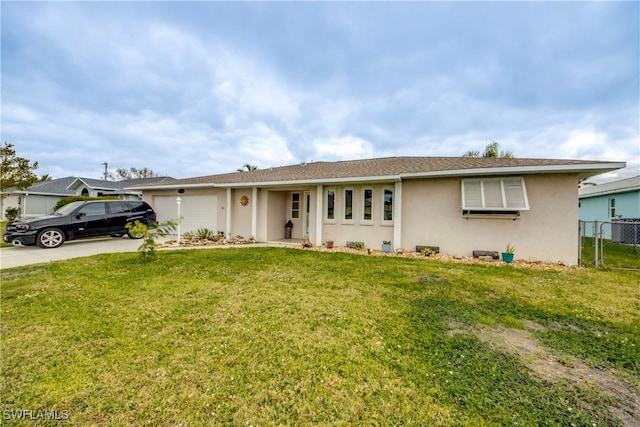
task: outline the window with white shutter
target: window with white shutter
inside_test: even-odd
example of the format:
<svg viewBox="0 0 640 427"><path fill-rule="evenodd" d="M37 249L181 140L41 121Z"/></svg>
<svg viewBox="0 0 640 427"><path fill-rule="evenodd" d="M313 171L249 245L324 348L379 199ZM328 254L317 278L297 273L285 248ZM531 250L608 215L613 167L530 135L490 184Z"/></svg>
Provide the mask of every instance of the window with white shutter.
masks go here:
<svg viewBox="0 0 640 427"><path fill-rule="evenodd" d="M462 209L464 213L493 213L516 212L523 210L529 210L529 206L527 196L524 177L506 177L504 178L474 178L462 180Z"/></svg>

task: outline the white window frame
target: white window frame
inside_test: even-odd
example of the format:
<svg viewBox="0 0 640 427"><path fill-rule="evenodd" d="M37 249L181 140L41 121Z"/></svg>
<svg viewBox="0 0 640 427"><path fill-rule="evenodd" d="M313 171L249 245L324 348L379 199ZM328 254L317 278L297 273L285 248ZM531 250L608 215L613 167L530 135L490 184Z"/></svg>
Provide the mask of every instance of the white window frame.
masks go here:
<svg viewBox="0 0 640 427"><path fill-rule="evenodd" d="M300 217L300 213L301 209L300 209L302 201L300 192L292 192L291 195L291 218L294 219L299 219ZM298 195L298 200L294 202L294 195ZM297 207L294 207L294 203L297 203Z"/></svg>
<svg viewBox="0 0 640 427"><path fill-rule="evenodd" d="M612 219L616 218L616 201L615 197L612 197L608 199L608 210L609 218Z"/></svg>
<svg viewBox="0 0 640 427"><path fill-rule="evenodd" d="M497 178L474 178L462 179L462 208L463 212L494 212L498 213L503 212L516 212L530 210L524 177L503 177ZM519 187L518 194L521 203L517 204L515 200L510 200L507 194L507 185L512 185L516 182ZM491 205L488 199L499 194L501 202L501 206ZM479 192L475 190L479 186ZM500 185L496 189L496 184ZM494 191L499 190L498 194Z"/></svg>
<svg viewBox="0 0 640 427"><path fill-rule="evenodd" d="M383 186L381 193L381 223L384 225L392 225L394 221L395 215L395 188L392 186ZM385 194L388 190L391 192L392 201L391 208L391 215L392 219L390 220L385 219Z"/></svg>
<svg viewBox="0 0 640 427"><path fill-rule="evenodd" d="M337 205L337 192L335 188L328 188L325 190L324 201L325 202L324 217L325 221L332 223L336 222L337 212L338 214ZM329 218L329 194L331 191L333 194L333 218Z"/></svg>
<svg viewBox="0 0 640 427"><path fill-rule="evenodd" d="M373 224L374 218L374 214L375 210L374 208L375 202L374 204L375 198L375 192L373 187L364 187L361 192L361 196L362 208L360 220L362 224ZM371 191L371 211L370 209L371 219L365 219L366 208L365 203L365 194L367 191Z"/></svg>
<svg viewBox="0 0 640 427"><path fill-rule="evenodd" d="M342 220L344 223L353 224L355 217L355 197L356 191L352 188L344 188L342 194L343 194L342 207ZM347 198L346 194L349 190L351 193L351 219L346 218L347 208Z"/></svg>

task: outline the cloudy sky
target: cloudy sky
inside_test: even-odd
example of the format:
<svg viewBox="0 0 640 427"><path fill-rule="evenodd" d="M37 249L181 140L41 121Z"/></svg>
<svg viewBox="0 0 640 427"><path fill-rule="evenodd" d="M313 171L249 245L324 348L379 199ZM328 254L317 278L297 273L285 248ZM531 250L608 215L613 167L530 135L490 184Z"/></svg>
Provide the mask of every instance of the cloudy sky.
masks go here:
<svg viewBox="0 0 640 427"><path fill-rule="evenodd" d="M518 157L628 161L628 169L604 178L613 179L640 174L640 45L639 2L395 2L322 3L260 2L1 2L2 73L2 141L12 143L21 156L40 162L39 174L100 178L106 161L110 170L140 166L178 178L231 172L248 162L261 168L309 161L354 159L391 156L459 156L469 150L481 150L494 139Z"/></svg>

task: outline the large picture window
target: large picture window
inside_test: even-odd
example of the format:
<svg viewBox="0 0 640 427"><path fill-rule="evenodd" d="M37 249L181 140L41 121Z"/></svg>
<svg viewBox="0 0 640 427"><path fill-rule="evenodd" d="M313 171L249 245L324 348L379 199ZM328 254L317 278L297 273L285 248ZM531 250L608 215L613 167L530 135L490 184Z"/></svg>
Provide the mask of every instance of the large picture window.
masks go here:
<svg viewBox="0 0 640 427"><path fill-rule="evenodd" d="M344 192L344 219L349 221L353 220L353 189L345 189Z"/></svg>
<svg viewBox="0 0 640 427"><path fill-rule="evenodd" d="M462 208L464 211L495 212L505 212L512 211L529 210L529 206L524 179L521 177L510 177L506 178L484 178L462 179Z"/></svg>
<svg viewBox="0 0 640 427"><path fill-rule="evenodd" d="M365 188L363 191L363 215L362 219L365 221L372 221L373 203L373 189L369 188Z"/></svg>

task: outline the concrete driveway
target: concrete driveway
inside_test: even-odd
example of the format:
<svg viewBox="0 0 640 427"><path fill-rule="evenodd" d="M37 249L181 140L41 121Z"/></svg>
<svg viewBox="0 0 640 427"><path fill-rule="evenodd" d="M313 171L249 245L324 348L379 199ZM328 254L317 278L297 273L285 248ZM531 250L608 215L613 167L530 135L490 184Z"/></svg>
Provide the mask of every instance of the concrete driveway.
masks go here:
<svg viewBox="0 0 640 427"><path fill-rule="evenodd" d="M65 242L60 248L50 249L43 249L36 246L26 246L20 247L0 248L0 269L67 259L106 253L129 252L136 252L142 241L129 239L127 236L120 238L103 238L87 240L77 240Z"/></svg>

